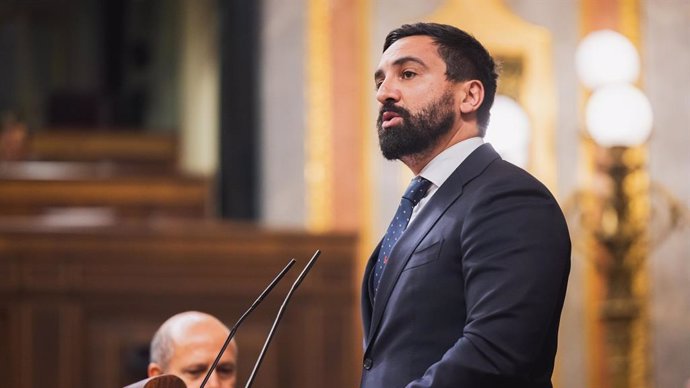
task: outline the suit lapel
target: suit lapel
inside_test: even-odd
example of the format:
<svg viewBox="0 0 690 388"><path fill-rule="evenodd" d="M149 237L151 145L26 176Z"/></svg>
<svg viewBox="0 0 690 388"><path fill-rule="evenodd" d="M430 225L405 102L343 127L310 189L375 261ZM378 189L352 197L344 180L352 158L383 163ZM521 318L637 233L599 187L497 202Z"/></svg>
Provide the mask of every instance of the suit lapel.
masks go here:
<svg viewBox="0 0 690 388"><path fill-rule="evenodd" d="M396 258L389 262L382 276L376 298L371 311L371 320L368 329L368 335L365 331L366 347L367 349L377 330L389 299L400 275L414 251L423 239L446 211L462 194L463 186L481 173L491 162L499 157L490 144L486 143L475 150L449 177L442 185L417 216L398 241L391 252L391 258ZM369 272L372 260L376 259L371 257L367 272ZM365 283L363 290L368 281L365 276ZM364 323L369 322L366 316ZM379 253L377 248L374 253Z"/></svg>
<svg viewBox="0 0 690 388"><path fill-rule="evenodd" d="M361 308L364 332L364 339L367 340L369 336L371 321L371 317L373 306L371 283L370 278L378 256L381 245L380 241L376 248L371 255L367 263L363 277L361 293Z"/></svg>

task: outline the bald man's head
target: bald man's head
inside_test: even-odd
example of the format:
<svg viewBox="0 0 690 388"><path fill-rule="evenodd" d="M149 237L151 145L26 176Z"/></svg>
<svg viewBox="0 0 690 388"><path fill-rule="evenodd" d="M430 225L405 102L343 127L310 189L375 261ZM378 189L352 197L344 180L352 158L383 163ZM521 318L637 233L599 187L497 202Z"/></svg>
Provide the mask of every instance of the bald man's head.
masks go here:
<svg viewBox="0 0 690 388"><path fill-rule="evenodd" d="M174 374L184 380L188 388L194 388L199 386L225 341L229 332L228 328L216 318L208 314L194 311L190 311L178 314L170 318L158 329L151 342L150 363L148 369L149 377L161 374ZM236 369L237 347L233 340L226 350L206 387L234 388L236 376Z"/></svg>

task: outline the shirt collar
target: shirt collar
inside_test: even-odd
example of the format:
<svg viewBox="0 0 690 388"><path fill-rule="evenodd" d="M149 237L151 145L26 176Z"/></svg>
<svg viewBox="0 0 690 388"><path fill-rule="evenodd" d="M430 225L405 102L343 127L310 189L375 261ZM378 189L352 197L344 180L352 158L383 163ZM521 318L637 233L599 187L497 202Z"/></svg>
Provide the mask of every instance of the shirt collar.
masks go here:
<svg viewBox="0 0 690 388"><path fill-rule="evenodd" d="M443 151L431 160L422 170L419 175L432 182L433 186L440 187L462 162L476 149L484 143L483 137L473 137L455 144Z"/></svg>

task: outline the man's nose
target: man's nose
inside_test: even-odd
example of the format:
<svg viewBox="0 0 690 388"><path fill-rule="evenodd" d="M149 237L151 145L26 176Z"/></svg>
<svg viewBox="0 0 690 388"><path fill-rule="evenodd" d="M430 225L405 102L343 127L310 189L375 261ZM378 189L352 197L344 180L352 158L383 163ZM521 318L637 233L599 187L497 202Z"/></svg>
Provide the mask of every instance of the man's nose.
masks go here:
<svg viewBox="0 0 690 388"><path fill-rule="evenodd" d="M384 80L379 86L376 94L376 98L379 103L383 104L387 101L399 102L401 95L400 90L394 82L388 80Z"/></svg>
<svg viewBox="0 0 690 388"><path fill-rule="evenodd" d="M221 388L221 380L218 375L218 373L214 371L209 378L205 386L205 388ZM193 387L189 387L187 388L191 388Z"/></svg>

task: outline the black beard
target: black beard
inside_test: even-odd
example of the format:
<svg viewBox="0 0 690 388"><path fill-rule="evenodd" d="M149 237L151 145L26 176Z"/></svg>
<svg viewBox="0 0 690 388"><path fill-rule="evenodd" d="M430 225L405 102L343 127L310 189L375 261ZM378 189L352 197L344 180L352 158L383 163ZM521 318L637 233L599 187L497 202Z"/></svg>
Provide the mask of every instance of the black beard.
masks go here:
<svg viewBox="0 0 690 388"><path fill-rule="evenodd" d="M377 120L377 124L380 147L383 155L386 159L391 160L422 153L436 145L440 138L451 130L455 121L455 114L452 108L454 104L454 95L448 90L443 96L429 104L417 114L411 115L409 111L403 108L395 106L392 102L387 102L382 106ZM402 124L382 129L382 117L385 110L397 113L402 118Z"/></svg>

